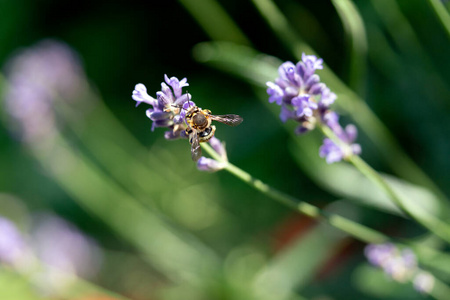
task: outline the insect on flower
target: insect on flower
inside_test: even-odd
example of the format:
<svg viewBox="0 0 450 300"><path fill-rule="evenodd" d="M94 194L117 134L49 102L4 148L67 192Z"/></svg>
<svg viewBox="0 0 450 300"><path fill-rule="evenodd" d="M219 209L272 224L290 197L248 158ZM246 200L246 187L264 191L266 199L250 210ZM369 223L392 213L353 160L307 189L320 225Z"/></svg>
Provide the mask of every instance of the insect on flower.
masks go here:
<svg viewBox="0 0 450 300"><path fill-rule="evenodd" d="M191 154L193 161L198 161L201 156L201 152L200 143L209 141L214 135L216 128L212 123L212 121L217 121L233 127L239 125L244 119L240 116L235 114L217 115L213 115L210 110L200 108L191 104L188 100L185 115L185 119L187 126L186 131L186 135L188 135L191 146Z"/></svg>

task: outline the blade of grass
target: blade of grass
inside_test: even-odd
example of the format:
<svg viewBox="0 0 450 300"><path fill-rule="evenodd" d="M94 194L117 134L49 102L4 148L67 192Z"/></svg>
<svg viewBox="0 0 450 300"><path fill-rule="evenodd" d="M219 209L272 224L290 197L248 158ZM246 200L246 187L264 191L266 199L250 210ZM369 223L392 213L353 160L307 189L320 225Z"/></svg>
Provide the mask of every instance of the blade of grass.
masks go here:
<svg viewBox="0 0 450 300"><path fill-rule="evenodd" d="M438 0L428 0L429 5L432 7L441 24L445 30L449 38L450 38L450 16L444 5L442 1Z"/></svg>
<svg viewBox="0 0 450 300"><path fill-rule="evenodd" d="M384 26L384 30L387 31L401 54L401 57L404 62L403 65L408 66L406 72L414 72L418 74L428 74L425 76L421 76L421 84L434 91L434 97L429 97L429 100L438 103L438 105L443 105L440 95L449 93L449 89L441 74L434 67L432 59L423 46L413 27L408 19L402 11L397 1L385 0L370 1L380 20Z"/></svg>
<svg viewBox="0 0 450 300"><path fill-rule="evenodd" d="M365 79L367 50L367 40L364 23L361 16L352 1L348 0L333 0L332 2L340 18L343 25L349 50L348 74L348 85L352 90L357 91L360 95L365 94L362 92Z"/></svg>
<svg viewBox="0 0 450 300"><path fill-rule="evenodd" d="M235 42L236 43L246 45L250 45L250 43L246 37L236 25L226 12L216 0L204 0L200 1L192 0L178 0L189 12L210 37L214 40Z"/></svg>

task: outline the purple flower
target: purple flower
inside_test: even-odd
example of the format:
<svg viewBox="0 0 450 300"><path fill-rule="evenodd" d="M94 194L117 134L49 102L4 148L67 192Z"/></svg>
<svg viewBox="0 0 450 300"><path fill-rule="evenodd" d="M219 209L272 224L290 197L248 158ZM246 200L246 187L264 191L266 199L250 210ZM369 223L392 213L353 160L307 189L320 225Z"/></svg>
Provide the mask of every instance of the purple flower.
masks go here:
<svg viewBox="0 0 450 300"><path fill-rule="evenodd" d="M18 265L24 258L26 254L27 250L27 246L24 238L21 232L17 228L14 223L5 218L0 217L0 261L13 265Z"/></svg>
<svg viewBox="0 0 450 300"><path fill-rule="evenodd" d="M280 86L276 84L271 82L267 82L267 86L268 86L267 92L269 95L269 103L277 102L276 103L276 104L281 105L282 103L284 93Z"/></svg>
<svg viewBox="0 0 450 300"><path fill-rule="evenodd" d="M333 104L337 97L335 93L331 92L329 88L325 87L326 88L322 89L321 96L319 104L322 108L327 108L332 104Z"/></svg>
<svg viewBox="0 0 450 300"><path fill-rule="evenodd" d="M315 118L319 117L329 106L336 99L336 95L329 90L324 83L320 83L320 78L314 71L324 68L322 67L323 60L313 55L305 55L303 52L302 60L295 65L291 62L286 62L281 65L278 70L279 76L274 82L267 82L267 91L270 103L274 102L281 106L281 112L280 117L283 122L292 119L300 123L300 128L295 132L303 133L313 129L315 124Z"/></svg>
<svg viewBox="0 0 450 300"><path fill-rule="evenodd" d="M342 149L331 140L327 138L325 138L322 145L319 150L319 153L320 157L325 157L328 164L341 161L343 159L344 155Z"/></svg>
<svg viewBox="0 0 450 300"><path fill-rule="evenodd" d="M36 215L31 235L32 245L36 255L42 263L63 272L74 274L81 276L91 276L97 272L100 265L101 257L99 249L95 242L81 233L77 228L60 218L47 213Z"/></svg>
<svg viewBox="0 0 450 300"><path fill-rule="evenodd" d="M350 124L343 129L339 123L339 117L337 113L331 111L327 111L324 115L322 119L325 124L330 128L339 139L340 143L337 145L335 142L328 138L325 138L322 145L319 150L319 155L326 158L327 163L331 164L332 163L340 161L351 155L357 155L361 153L361 148L359 144L352 143L357 139L357 129L354 125Z"/></svg>
<svg viewBox="0 0 450 300"><path fill-rule="evenodd" d="M312 55L307 55L304 53L302 53L302 60L308 68L310 70L323 69L322 62L323 64L323 60L322 59L318 59L316 56Z"/></svg>
<svg viewBox="0 0 450 300"><path fill-rule="evenodd" d="M220 156L223 161L219 161L209 158L204 157L202 156L197 162L197 168L202 171L206 171L213 172L218 171L222 169L226 166L226 162L228 162L227 153L225 148L225 144L215 137L213 137L207 142L209 142L211 146Z"/></svg>
<svg viewBox="0 0 450 300"><path fill-rule="evenodd" d="M135 86L135 90L133 90L132 97L132 99L136 101L137 102L136 105L137 106L143 102L153 106L157 106L157 100L147 94L147 90L144 84L138 84Z"/></svg>
<svg viewBox="0 0 450 300"><path fill-rule="evenodd" d="M32 47L21 51L8 61L5 72L9 83L5 90L5 103L6 109L10 115L16 122L14 130L23 140L32 143L45 141L54 135L56 127L56 120L54 112L55 102L60 98L69 101L75 101L87 91L87 83L78 57L75 52L64 43L52 40L44 40Z"/></svg>
<svg viewBox="0 0 450 300"><path fill-rule="evenodd" d="M382 267L382 266L389 258L395 254L396 249L394 245L390 243L387 243L383 244L370 244L366 246L364 252L369 262L373 265L378 267Z"/></svg>
<svg viewBox="0 0 450 300"><path fill-rule="evenodd" d="M299 117L304 117L302 116L308 117L312 117L313 115L313 110L317 109L318 107L317 103L307 94L299 96L293 98L292 101L293 106L296 108L296 116Z"/></svg>
<svg viewBox="0 0 450 300"><path fill-rule="evenodd" d="M375 266L381 268L390 277L399 282L404 282L410 279L417 270L417 259L414 253L410 249L406 248L401 251L392 244L388 243L384 244L371 244L365 247L365 254L369 262Z"/></svg>
<svg viewBox="0 0 450 300"><path fill-rule="evenodd" d="M185 136L184 132L185 128L183 123L184 117L179 114L183 111L182 106L187 103L194 104L190 99L190 95L182 92L182 88L188 86L187 79L185 78L180 81L175 77L170 78L166 75L164 75L165 81L161 83L161 90L156 93L156 99L148 95L146 87L142 84L137 84L132 94L132 99L136 101L136 106L143 102L151 106L146 112L147 117L152 120L152 131L157 127L164 127L169 129L165 134L165 139L174 139Z"/></svg>
<svg viewBox="0 0 450 300"><path fill-rule="evenodd" d="M343 134L344 139L341 139L342 143L337 144L329 138L325 138L322 145L319 150L320 157L325 157L328 164L341 161L343 159L345 159L351 155L357 155L361 153L361 148L359 144L350 144L354 140L349 137L355 132L356 128L352 125L348 125L345 130Z"/></svg>
<svg viewBox="0 0 450 300"><path fill-rule="evenodd" d="M280 119L284 122L291 119L295 121L299 124L295 131L298 134L303 134L314 129L317 124L327 125L335 133L341 142L337 144L327 137L324 142L319 151L320 156L326 158L327 163L337 162L350 156L361 153L361 147L357 144L352 143L356 140L357 134L357 128L353 125L348 125L344 130L338 122L338 115L334 112L330 111L329 106L333 104L337 97L324 83L320 82L320 77L314 72L323 68L323 60L313 55L307 55L303 52L302 60L295 65L291 62L286 62L281 65L278 70L279 76L274 82L266 82L270 103L274 102L281 106L280 115Z"/></svg>

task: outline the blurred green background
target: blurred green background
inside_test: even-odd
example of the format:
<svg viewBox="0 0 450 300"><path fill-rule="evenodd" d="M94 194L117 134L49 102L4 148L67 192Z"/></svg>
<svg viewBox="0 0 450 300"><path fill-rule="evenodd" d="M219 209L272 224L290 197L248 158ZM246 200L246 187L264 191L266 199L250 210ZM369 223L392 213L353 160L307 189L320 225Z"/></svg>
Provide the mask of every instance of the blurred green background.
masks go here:
<svg viewBox="0 0 450 300"><path fill-rule="evenodd" d="M78 53L98 101L85 117L74 118L57 111L68 125L62 132L64 148L77 167L69 171L51 171L52 160L36 154L12 135L8 128L11 121L3 106L0 140L0 195L3 215L17 215L14 203L23 203L20 214L26 215L41 211L51 211L69 221L98 242L104 254L102 268L91 280L97 286L132 299L416 299L427 297L413 291L410 285L392 282L366 263L363 254L363 244L329 227L297 214L259 193L225 172L205 173L198 171L190 158L189 144L186 140L165 141L162 128L151 133L151 122L145 115L144 103L136 109L130 95L137 83L145 84L151 97L159 90L164 74L188 79L188 90L196 104L217 114L234 113L243 116L244 122L236 128L217 125L216 137L226 142L230 161L265 182L299 199L348 217L392 236L425 243L445 251L446 246L426 234L424 229L402 217L390 207L379 204L370 189L363 191L348 177L340 188L332 185L339 180L317 161L319 135L310 134L301 147L296 144L305 137L292 137L292 125L282 126L276 105L268 105L262 78L275 79L278 61L297 61L301 51L313 50L349 89L336 91L338 98L361 98L392 134L379 131L374 139L369 131L361 130L357 141L362 147L362 158L381 172L397 176L429 189L441 198L450 193L450 117L450 35L448 2L411 0L307 1L282 0L274 2L284 17L279 31L258 11L267 1L104 1L0 0L0 61L2 66L18 51L49 37L64 42ZM398 143L400 156L408 155L435 185L431 187L419 179L406 178L380 149L392 138ZM4 270L0 278L0 299L47 299L33 290L25 295L18 279ZM52 296L56 299L108 299L92 296L89 289L80 286L80 293ZM350 102L338 108L344 124L356 121ZM232 64L242 58L256 63L242 66ZM342 85L329 82L323 77L329 87ZM212 42L230 42L226 44L207 44Z"/></svg>

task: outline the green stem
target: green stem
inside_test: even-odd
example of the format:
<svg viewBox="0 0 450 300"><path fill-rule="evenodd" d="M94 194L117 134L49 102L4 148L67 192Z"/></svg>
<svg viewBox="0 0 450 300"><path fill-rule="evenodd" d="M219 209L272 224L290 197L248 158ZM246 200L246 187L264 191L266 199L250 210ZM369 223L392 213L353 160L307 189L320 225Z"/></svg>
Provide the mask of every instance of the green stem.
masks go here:
<svg viewBox="0 0 450 300"><path fill-rule="evenodd" d="M442 26L446 32L449 38L450 36L450 16L444 5L442 1L436 0L428 0L429 5L431 6L435 13Z"/></svg>
<svg viewBox="0 0 450 300"><path fill-rule="evenodd" d="M351 155L345 159L353 164L358 170L382 190L385 192L385 193L397 207L403 211L406 215L434 233L444 240L450 243L450 226L446 223L437 218L433 214L428 214L423 211L420 215L412 211L408 205L405 205L401 197L394 190L383 178L381 175L357 155ZM336 144L343 147L349 147L339 139L330 128L320 123L319 127L325 135L329 138Z"/></svg>
<svg viewBox="0 0 450 300"><path fill-rule="evenodd" d="M301 213L315 219L322 219L324 220L334 227L343 231L349 234L357 239L366 243L382 243L388 241L388 237L372 229L344 217L324 211L313 205L303 201L301 201L270 186L241 169L230 163L221 159L221 157L206 143L202 143L201 146L216 160L224 163L227 171L262 193L267 196Z"/></svg>
<svg viewBox="0 0 450 300"><path fill-rule="evenodd" d="M430 291L430 295L434 297L435 299L440 300L447 300L450 294L450 288L442 281L435 277L434 280L434 284L432 290Z"/></svg>

